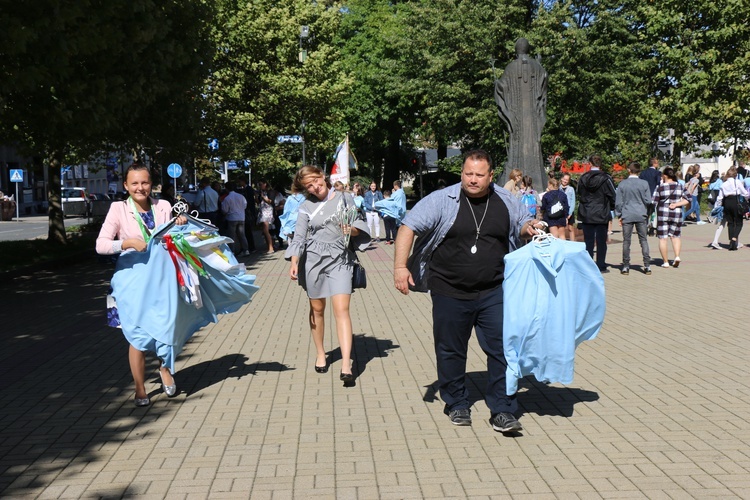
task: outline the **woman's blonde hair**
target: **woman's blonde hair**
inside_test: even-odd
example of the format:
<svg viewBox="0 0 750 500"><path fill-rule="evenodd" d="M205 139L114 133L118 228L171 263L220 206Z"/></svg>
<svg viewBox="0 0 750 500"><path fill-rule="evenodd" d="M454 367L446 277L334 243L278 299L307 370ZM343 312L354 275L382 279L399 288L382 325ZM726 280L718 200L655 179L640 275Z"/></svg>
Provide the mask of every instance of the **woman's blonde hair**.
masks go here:
<svg viewBox="0 0 750 500"><path fill-rule="evenodd" d="M519 180L523 175L521 170L516 168L515 168L510 171L510 172L508 176L509 179L515 181Z"/></svg>
<svg viewBox="0 0 750 500"><path fill-rule="evenodd" d="M306 193L307 189L304 183L305 178L312 176L321 178L325 178L324 172L319 167L308 165L302 167L295 175L292 185L292 192L299 193ZM326 186L330 189L331 185L329 181L326 179Z"/></svg>

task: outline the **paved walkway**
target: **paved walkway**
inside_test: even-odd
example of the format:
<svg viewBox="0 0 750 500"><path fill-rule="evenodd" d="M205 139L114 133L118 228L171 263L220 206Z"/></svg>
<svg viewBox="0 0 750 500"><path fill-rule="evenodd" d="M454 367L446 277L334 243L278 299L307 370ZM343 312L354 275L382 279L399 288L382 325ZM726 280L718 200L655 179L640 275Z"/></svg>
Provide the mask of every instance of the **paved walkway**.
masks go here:
<svg viewBox="0 0 750 500"><path fill-rule="evenodd" d="M155 362L150 359L148 385L154 403L148 409L135 408L124 337L104 325L104 298L111 269L92 257L65 271L43 271L0 284L0 497L117 498L121 496L219 498L705 498L750 498L750 363L746 297L750 249L732 252L707 249L714 225L685 227L680 269L654 268L653 275L612 273L605 275L608 311L600 337L578 347L575 383L565 387L524 379L520 396L522 435L510 438L491 430L482 394L487 372L480 349L472 339L468 378L474 405L474 427L453 427L442 413L443 405L436 394L429 298L421 293L402 297L391 285L392 248L382 244L362 255L370 286L353 296L357 382L347 389L338 380L339 360L325 376L313 372L314 355L306 322L307 303L303 292L287 278L287 265L279 253L249 261L261 287L252 303L196 334L178 360L180 396L169 400L160 392ZM621 248L617 232L609 248L608 262L619 265ZM337 357L335 332L328 317L326 343ZM658 257L655 238L651 238L653 257Z"/></svg>

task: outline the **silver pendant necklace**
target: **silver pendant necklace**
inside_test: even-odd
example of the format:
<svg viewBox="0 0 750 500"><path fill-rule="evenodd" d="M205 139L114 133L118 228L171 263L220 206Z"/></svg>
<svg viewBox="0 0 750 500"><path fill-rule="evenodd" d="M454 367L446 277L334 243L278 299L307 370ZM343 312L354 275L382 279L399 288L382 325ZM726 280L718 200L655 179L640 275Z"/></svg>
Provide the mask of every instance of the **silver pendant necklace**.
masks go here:
<svg viewBox="0 0 750 500"><path fill-rule="evenodd" d="M477 220L473 210L473 207L466 196L466 200L468 205L475 224L476 229L476 233L475 242L470 250L472 254L476 254L477 248L478 239L480 235L481 227L486 216L489 204L489 202L491 195L491 191L487 196L487 200L484 213L480 222L477 225Z"/></svg>

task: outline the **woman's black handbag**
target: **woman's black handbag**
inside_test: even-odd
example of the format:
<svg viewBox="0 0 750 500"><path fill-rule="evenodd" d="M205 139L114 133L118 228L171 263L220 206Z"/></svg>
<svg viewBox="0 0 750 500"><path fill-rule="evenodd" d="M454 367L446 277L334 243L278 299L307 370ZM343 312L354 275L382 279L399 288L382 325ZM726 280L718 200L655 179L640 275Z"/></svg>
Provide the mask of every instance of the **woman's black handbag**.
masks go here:
<svg viewBox="0 0 750 500"><path fill-rule="evenodd" d="M365 268L361 264L357 259L353 264L352 283L353 289L366 289L367 285L367 280Z"/></svg>
<svg viewBox="0 0 750 500"><path fill-rule="evenodd" d="M747 198L741 195L737 195L737 200L738 214L741 218L742 217L750 210Z"/></svg>

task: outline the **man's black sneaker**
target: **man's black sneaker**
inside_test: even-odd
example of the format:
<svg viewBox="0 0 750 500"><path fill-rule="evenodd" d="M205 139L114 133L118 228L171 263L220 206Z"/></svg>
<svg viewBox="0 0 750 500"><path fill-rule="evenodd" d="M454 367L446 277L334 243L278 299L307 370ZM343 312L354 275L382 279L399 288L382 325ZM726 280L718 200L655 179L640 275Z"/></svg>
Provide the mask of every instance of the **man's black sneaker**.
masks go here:
<svg viewBox="0 0 750 500"><path fill-rule="evenodd" d="M470 409L466 408L461 408L459 409L451 410L448 415L453 425L462 426L470 426L472 423L471 417L471 413Z"/></svg>
<svg viewBox="0 0 750 500"><path fill-rule="evenodd" d="M645 275L651 275L652 273L651 268L649 267L645 267L643 271Z"/></svg>
<svg viewBox="0 0 750 500"><path fill-rule="evenodd" d="M621 274L624 275L629 275L629 268L627 267L623 267L621 270Z"/></svg>
<svg viewBox="0 0 750 500"><path fill-rule="evenodd" d="M522 430L522 424L510 413L499 413L490 418L490 423L495 431L504 432L513 432Z"/></svg>

